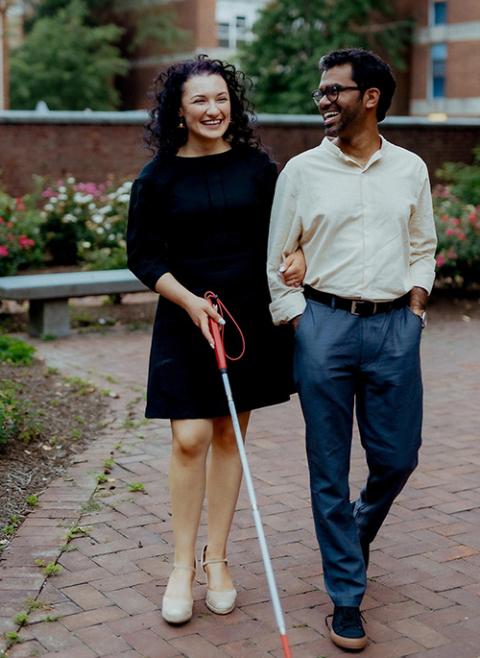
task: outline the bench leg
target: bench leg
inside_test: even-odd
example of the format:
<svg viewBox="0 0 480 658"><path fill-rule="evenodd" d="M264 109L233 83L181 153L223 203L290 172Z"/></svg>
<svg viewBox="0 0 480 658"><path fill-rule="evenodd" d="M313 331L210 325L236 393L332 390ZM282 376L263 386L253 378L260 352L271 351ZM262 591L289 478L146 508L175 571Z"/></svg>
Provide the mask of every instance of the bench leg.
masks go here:
<svg viewBox="0 0 480 658"><path fill-rule="evenodd" d="M44 336L61 337L69 335L70 331L70 323L68 303L68 298L48 300L31 300L29 303L29 320L28 333L32 336Z"/></svg>

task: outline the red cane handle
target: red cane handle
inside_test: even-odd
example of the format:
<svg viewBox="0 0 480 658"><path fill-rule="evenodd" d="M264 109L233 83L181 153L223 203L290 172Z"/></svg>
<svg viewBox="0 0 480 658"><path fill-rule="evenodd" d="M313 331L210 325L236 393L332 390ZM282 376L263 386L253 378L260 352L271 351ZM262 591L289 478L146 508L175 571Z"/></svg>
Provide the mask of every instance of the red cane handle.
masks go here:
<svg viewBox="0 0 480 658"><path fill-rule="evenodd" d="M227 370L227 365L224 347L223 342L218 323L214 319L209 317L209 327L212 334L214 340L214 344L215 354L217 362L218 368L221 370Z"/></svg>

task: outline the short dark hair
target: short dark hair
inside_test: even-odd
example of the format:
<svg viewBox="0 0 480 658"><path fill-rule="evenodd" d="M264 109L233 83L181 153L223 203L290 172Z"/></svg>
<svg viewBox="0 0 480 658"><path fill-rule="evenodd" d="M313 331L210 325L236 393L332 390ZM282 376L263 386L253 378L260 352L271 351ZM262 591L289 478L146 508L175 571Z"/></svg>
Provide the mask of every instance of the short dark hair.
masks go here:
<svg viewBox="0 0 480 658"><path fill-rule="evenodd" d="M391 67L375 53L359 48L334 50L320 58L319 67L322 73L336 66L350 64L352 68L352 79L363 92L372 87L376 87L381 91L376 113L378 121L383 121L390 106L396 86L396 82Z"/></svg>
<svg viewBox="0 0 480 658"><path fill-rule="evenodd" d="M153 89L154 106L150 113L150 120L146 126L146 142L151 149L158 154L167 155L174 155L187 140L188 134L186 129L179 126L179 113L184 83L195 75L219 75L225 80L229 94L231 106L231 121L224 138L232 147L241 146L251 146L259 149L260 144L249 124L253 116L253 109L247 98L247 92L251 85L250 79L242 72L232 65L216 59L211 59L202 53L195 58L175 63L155 79Z"/></svg>

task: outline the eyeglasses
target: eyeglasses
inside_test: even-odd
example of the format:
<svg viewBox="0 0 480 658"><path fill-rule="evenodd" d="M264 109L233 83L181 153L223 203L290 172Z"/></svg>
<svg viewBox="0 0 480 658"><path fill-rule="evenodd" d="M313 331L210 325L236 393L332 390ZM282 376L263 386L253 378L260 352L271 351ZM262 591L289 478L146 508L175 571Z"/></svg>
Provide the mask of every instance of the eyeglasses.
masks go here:
<svg viewBox="0 0 480 658"><path fill-rule="evenodd" d="M316 105L318 106L325 95L330 102L336 102L341 92L349 90L360 90L360 87L356 86L344 86L336 84L325 87L326 88L321 89L317 89L312 92L312 98Z"/></svg>

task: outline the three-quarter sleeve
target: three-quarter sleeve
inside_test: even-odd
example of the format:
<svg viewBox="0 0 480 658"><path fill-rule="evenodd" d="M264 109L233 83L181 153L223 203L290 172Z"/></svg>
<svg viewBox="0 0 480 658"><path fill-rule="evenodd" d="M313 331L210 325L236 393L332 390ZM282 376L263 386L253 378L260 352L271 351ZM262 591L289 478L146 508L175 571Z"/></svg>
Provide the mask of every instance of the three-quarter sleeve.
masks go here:
<svg viewBox="0 0 480 658"><path fill-rule="evenodd" d="M169 271L166 244L161 225L161 201L155 184L151 180L139 178L134 183L132 187L129 209L127 236L127 249L128 267L138 279L151 289L155 291L155 286L159 278Z"/></svg>

